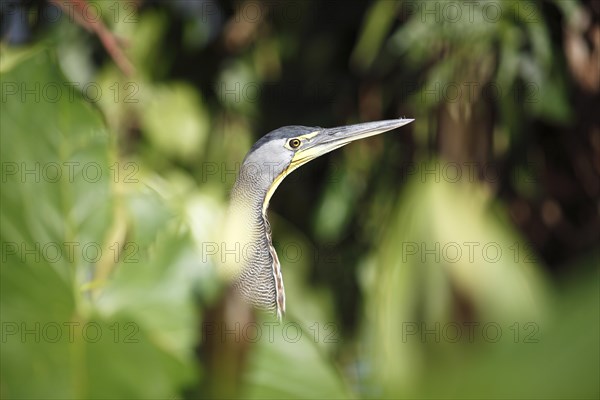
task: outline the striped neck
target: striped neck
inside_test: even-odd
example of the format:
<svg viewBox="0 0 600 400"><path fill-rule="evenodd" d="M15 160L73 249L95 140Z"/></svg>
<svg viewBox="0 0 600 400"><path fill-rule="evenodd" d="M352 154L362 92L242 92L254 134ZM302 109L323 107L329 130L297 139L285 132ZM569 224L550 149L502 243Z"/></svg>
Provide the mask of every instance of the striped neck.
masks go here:
<svg viewBox="0 0 600 400"><path fill-rule="evenodd" d="M226 238L225 247L228 252L235 248L235 257L230 257L231 253L226 254L225 263L233 278L233 285L243 298L251 304L259 308L275 312L280 319L285 309L285 298L283 282L279 260L272 243L270 225L267 218L267 212L268 202L273 191L269 176L265 174L246 173L243 164L240 173L232 190L226 230Z"/></svg>

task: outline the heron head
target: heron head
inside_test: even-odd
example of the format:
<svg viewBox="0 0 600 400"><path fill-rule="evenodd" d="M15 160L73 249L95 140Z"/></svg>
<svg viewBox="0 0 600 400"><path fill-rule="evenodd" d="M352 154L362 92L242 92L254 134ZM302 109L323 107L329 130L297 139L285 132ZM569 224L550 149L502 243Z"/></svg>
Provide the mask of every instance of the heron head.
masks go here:
<svg viewBox="0 0 600 400"><path fill-rule="evenodd" d="M244 160L240 174L245 174L246 181L254 182L258 185L268 185L267 192L264 204L264 211L268 205L268 202L274 191L285 177L294 170L314 159L354 141L379 134L405 125L413 121L412 119L394 119L329 128L298 126L288 126L277 129L265 135L255 143Z"/></svg>
<svg viewBox="0 0 600 400"><path fill-rule="evenodd" d="M402 126L411 122L411 119L396 119L330 128L298 126L288 126L277 129L267 134L255 143L246 156L240 168L240 173L232 191L232 199L225 228L225 239L228 248L244 249L240 257L235 256L235 260L221 258L221 268L222 274L233 281L237 292L250 303L259 307L274 310L281 316L285 310L285 299L282 274L279 261L271 240L270 227L266 213L270 199L280 183L289 173L316 158L356 140L379 134Z"/></svg>

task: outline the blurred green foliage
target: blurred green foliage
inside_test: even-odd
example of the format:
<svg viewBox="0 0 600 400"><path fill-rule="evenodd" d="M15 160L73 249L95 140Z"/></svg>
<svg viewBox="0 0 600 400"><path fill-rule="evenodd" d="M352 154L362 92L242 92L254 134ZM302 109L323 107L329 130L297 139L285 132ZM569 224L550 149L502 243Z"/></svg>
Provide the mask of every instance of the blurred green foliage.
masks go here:
<svg viewBox="0 0 600 400"><path fill-rule="evenodd" d="M473 20L437 21L436 7L447 7L448 2L284 3L143 2L138 11L128 2L94 1L110 30L127 41L126 53L137 71L128 78L118 69L94 37L65 16L50 26L41 26L31 45L22 48L2 44L0 56L2 193L0 214L2 351L0 393L3 398L211 398L205 390L212 370L241 362L240 398L597 398L600 393L598 241L573 249L563 240L566 263L553 260L540 230L520 225L510 204L528 201L541 203L556 196L543 178L552 160L532 165L527 157L547 151L533 131L553 135L557 129L586 126L580 111L570 103L576 86L568 72L552 28L584 7L577 2L476 2ZM274 196L270 218L286 284L288 313L281 325L263 314L251 325L230 328L229 335L249 342L244 359L211 364L202 330L210 308L226 295L205 249L216 238L239 163L254 140L272 128L294 124L330 126L372 119L397 117L400 113L417 119L408 129L357 143L312 163L290 176ZM499 179L449 179L443 167L468 162L494 166ZM451 101L435 88L477 82L473 98ZM583 197L586 211L597 203L592 187L572 188L571 197ZM490 4L505 11L493 24L481 16ZM510 94L492 99L482 90L492 83ZM421 7L433 7L434 13L423 19ZM570 219L568 204L562 203L564 220ZM597 238L593 216L587 230ZM558 263L561 275L549 273ZM568 162L555 167L571 170Z"/></svg>
<svg viewBox="0 0 600 400"><path fill-rule="evenodd" d="M6 177L2 192L2 244L3 248L2 289L3 349L2 353L3 395L12 398L101 398L119 396L139 398L172 395L178 387L196 375L191 349L195 341L194 323L195 315L189 277L201 274L202 268L190 251L189 235L168 227L168 209L139 183L118 196L115 181L119 182L114 141L107 132L100 113L75 92L74 97L62 96L56 101L8 101L3 104L1 129L3 133L2 162L17 168L44 169L47 175L33 173L27 180L20 172ZM2 73L2 82L63 86L66 81L56 66L56 55L40 47L32 48L24 60ZM141 234L126 228L130 225L149 229ZM20 249L29 249L26 257ZM147 380L143 385L131 384Z"/></svg>

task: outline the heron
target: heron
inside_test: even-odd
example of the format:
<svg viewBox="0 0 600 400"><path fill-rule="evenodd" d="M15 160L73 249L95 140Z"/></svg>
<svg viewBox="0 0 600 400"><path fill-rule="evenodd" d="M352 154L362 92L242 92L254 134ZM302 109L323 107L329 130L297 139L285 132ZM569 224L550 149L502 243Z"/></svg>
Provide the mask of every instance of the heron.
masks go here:
<svg viewBox="0 0 600 400"><path fill-rule="evenodd" d="M223 250L221 271L232 283L233 290L245 301L255 307L272 312L280 321L285 311L285 294L280 262L272 243L271 230L267 215L270 199L285 177L298 168L316 158L357 140L380 134L410 123L414 119L401 119L383 120L330 128L299 126L285 126L267 133L252 146L240 166L238 175L231 192L227 221L225 227L226 242Z"/></svg>

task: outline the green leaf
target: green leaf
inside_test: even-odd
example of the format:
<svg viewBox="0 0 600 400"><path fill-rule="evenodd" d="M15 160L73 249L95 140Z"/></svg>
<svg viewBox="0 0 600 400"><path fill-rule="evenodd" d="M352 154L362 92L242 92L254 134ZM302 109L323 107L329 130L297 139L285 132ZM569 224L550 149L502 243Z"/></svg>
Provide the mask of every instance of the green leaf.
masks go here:
<svg viewBox="0 0 600 400"><path fill-rule="evenodd" d="M271 398L281 399L304 398L349 398L350 394L339 374L334 368L331 362L320 352L316 342L324 339L319 336L315 336L318 329L312 330L303 330L300 324L293 322L287 322L279 323L264 321L256 324L256 329L249 327L246 335L258 339L254 345L243 381L243 387L242 398L262 399Z"/></svg>
<svg viewBox="0 0 600 400"><path fill-rule="evenodd" d="M0 238L2 248L1 287L2 348L1 391L4 398L165 398L178 395L181 387L198 375L193 363L194 329L197 325L192 299L193 271L198 266L189 235L170 222L170 214L155 194L143 190L145 185L132 185L122 182L125 203L114 193L116 174L115 155L100 113L76 91L69 91L69 85L59 69L53 52L41 49L20 57L17 65L3 70L1 77L2 89L1 147L2 175ZM137 227L131 237L132 255L124 244L127 221ZM129 199L133 207L146 206L135 213L126 206ZM151 222L148 213L150 207L154 212ZM125 261L138 260L134 265Z"/></svg>
<svg viewBox="0 0 600 400"><path fill-rule="evenodd" d="M365 329L371 363L378 386L382 386L388 395L416 395L412 391L422 382L427 382L427 374L431 366L446 359L455 360L477 353L478 347L473 344L486 340L487 329L499 327L506 333L515 322L522 323L532 322L542 326L546 320L546 290L544 277L539 274L537 262L528 248L509 225L502 211L491 204L487 193L483 188L466 180L455 182L442 178L444 163L440 161L427 164L418 164L431 173L423 180L420 173L409 182L385 237L371 263L370 280L363 282L367 303ZM469 324L477 324L477 340L469 341Z"/></svg>
<svg viewBox="0 0 600 400"><path fill-rule="evenodd" d="M371 66L379 51L394 19L398 3L383 0L385 1L379 1L372 5L363 23L361 34L351 57L351 62L361 70L365 70Z"/></svg>
<svg viewBox="0 0 600 400"><path fill-rule="evenodd" d="M179 83L152 87L150 97L144 100L141 117L144 130L156 147L160 148L169 155L175 156L187 161L197 159L199 151L203 148L209 132L209 119L198 93L191 86Z"/></svg>
<svg viewBox="0 0 600 400"><path fill-rule="evenodd" d="M21 57L19 65L1 74L3 91L1 120L2 144L0 152L3 166L2 177L0 238L3 248L1 310L3 331L17 327L17 332L3 339L2 364L3 392L12 397L73 397L78 393L73 380L80 367L71 358L81 350L69 336L70 323L80 323L81 315L77 315L77 305L82 300L78 289L88 273L90 265L98 258L96 251L102 248L102 241L108 230L111 219L112 203L109 198L109 138L102 125L101 116L74 91L70 90L57 67L53 55L47 51L30 51L27 57Z"/></svg>

